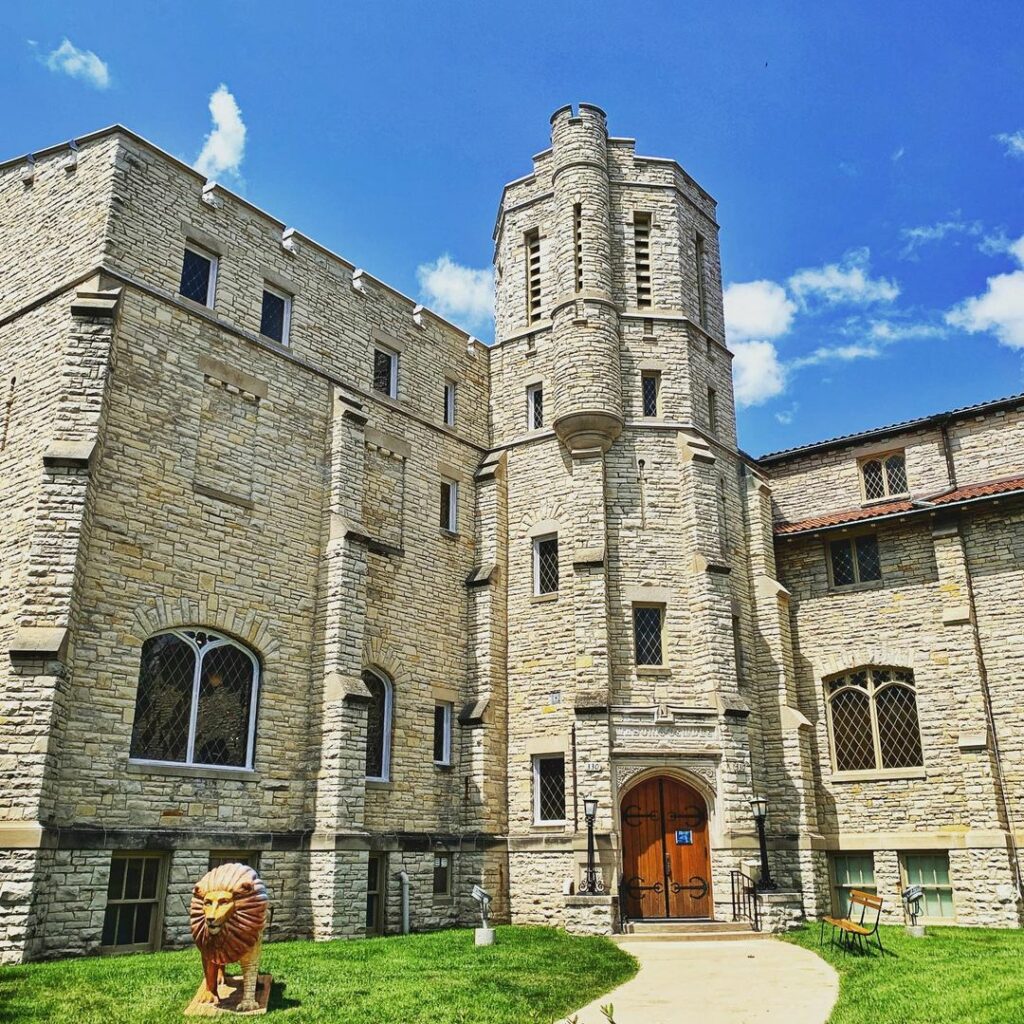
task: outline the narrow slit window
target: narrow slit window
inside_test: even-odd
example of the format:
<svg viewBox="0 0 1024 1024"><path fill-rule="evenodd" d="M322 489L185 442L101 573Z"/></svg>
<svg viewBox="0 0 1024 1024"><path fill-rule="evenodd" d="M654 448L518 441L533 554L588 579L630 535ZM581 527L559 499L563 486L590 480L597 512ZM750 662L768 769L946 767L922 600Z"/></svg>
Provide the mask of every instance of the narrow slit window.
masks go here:
<svg viewBox="0 0 1024 1024"><path fill-rule="evenodd" d="M446 896L450 894L451 888L451 858L449 853L439 853L434 855L433 882L433 895L438 896Z"/></svg>
<svg viewBox="0 0 1024 1024"><path fill-rule="evenodd" d="M582 204L576 203L573 208L574 265L575 273L575 290L580 293L583 289L583 244L582 221Z"/></svg>
<svg viewBox="0 0 1024 1024"><path fill-rule="evenodd" d="M180 295L213 309L214 303L218 261L216 256L191 245L185 247L179 289Z"/></svg>
<svg viewBox="0 0 1024 1024"><path fill-rule="evenodd" d="M539 231L535 229L525 235L526 278L527 285L526 292L527 322L531 324L541 320L541 251Z"/></svg>
<svg viewBox="0 0 1024 1024"><path fill-rule="evenodd" d="M717 391L713 388L708 386L707 393L708 427L711 434L716 435L718 431Z"/></svg>
<svg viewBox="0 0 1024 1024"><path fill-rule="evenodd" d="M260 334L285 345L289 344L289 335L292 299L284 293L268 287L263 288Z"/></svg>
<svg viewBox="0 0 1024 1024"><path fill-rule="evenodd" d="M373 372L372 385L374 390L391 398L397 398L398 362L398 354L391 350L377 345L373 352Z"/></svg>
<svg viewBox="0 0 1024 1024"><path fill-rule="evenodd" d="M534 596L557 593L559 589L559 562L558 539L557 534L534 539Z"/></svg>
<svg viewBox="0 0 1024 1024"><path fill-rule="evenodd" d="M451 738L453 705L449 702L436 702L434 711L433 760L436 765L448 767L451 763Z"/></svg>
<svg viewBox="0 0 1024 1024"><path fill-rule="evenodd" d="M661 372L654 370L642 371L642 393L643 415L647 417L657 417L660 413Z"/></svg>
<svg viewBox="0 0 1024 1024"><path fill-rule="evenodd" d="M540 383L528 387L526 392L527 400L527 423L528 429L533 430L541 429L544 425L544 410L543 387Z"/></svg>
<svg viewBox="0 0 1024 1024"><path fill-rule="evenodd" d="M440 527L445 531L453 534L457 532L458 484L454 481L448 480L442 480L440 487Z"/></svg>
<svg viewBox="0 0 1024 1024"><path fill-rule="evenodd" d="M651 213L634 212L634 249L637 302L638 308L649 308L652 304L651 260L650 244L651 226Z"/></svg>
<svg viewBox="0 0 1024 1024"><path fill-rule="evenodd" d="M698 321L701 326L706 326L707 320L706 263L705 254L705 239L698 233L695 237L695 270L697 294Z"/></svg>
<svg viewBox="0 0 1024 1024"><path fill-rule="evenodd" d="M454 426L456 414L456 382L451 380L446 380L444 385L443 398L443 421L445 425Z"/></svg>

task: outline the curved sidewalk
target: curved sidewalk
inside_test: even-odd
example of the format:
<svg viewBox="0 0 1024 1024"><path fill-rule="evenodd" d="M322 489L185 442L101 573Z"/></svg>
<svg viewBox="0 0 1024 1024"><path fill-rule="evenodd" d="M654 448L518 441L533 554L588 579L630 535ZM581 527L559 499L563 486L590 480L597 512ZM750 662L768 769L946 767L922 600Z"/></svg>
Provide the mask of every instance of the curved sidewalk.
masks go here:
<svg viewBox="0 0 1024 1024"><path fill-rule="evenodd" d="M703 1024L762 1024L769 1021L790 1024L825 1024L838 995L838 978L834 970L812 952L779 940L720 942L621 942L621 947L639 960L641 969L633 979L578 1011L579 1024L608 1024L598 1007L612 1003L615 1011L615 1024L678 1024L686 1020L698 1020Z"/></svg>

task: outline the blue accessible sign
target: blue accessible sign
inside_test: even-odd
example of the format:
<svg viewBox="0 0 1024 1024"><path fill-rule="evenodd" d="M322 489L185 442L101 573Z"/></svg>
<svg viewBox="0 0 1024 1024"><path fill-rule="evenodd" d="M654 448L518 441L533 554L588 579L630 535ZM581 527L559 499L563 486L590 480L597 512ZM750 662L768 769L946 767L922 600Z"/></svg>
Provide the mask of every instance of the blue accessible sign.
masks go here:
<svg viewBox="0 0 1024 1024"><path fill-rule="evenodd" d="M693 841L692 836L692 830L676 830L675 835L675 841L677 845L692 845Z"/></svg>

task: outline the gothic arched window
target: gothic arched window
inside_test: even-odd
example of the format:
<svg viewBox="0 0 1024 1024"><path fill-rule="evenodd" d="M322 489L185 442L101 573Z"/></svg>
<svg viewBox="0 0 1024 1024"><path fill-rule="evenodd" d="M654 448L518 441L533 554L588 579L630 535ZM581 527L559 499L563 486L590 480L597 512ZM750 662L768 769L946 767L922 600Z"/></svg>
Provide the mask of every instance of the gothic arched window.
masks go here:
<svg viewBox="0 0 1024 1024"><path fill-rule="evenodd" d="M252 765L260 663L251 651L226 636L205 629L176 629L151 636L143 645L130 756L134 759L153 762L250 769Z"/></svg>
<svg viewBox="0 0 1024 1024"><path fill-rule="evenodd" d="M375 781L387 781L390 775L390 753L393 706L393 687L391 681L382 673L372 670L365 670L362 675L362 679L371 697L367 713L366 778Z"/></svg>
<svg viewBox="0 0 1024 1024"><path fill-rule="evenodd" d="M866 667L827 680L825 686L836 771L869 771L923 767L923 757L913 673L907 669Z"/></svg>

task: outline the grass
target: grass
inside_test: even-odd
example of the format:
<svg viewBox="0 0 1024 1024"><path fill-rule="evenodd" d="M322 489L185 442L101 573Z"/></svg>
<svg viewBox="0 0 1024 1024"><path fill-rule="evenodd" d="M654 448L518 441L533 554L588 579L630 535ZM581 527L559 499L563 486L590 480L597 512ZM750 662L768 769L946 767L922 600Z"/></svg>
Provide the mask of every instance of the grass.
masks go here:
<svg viewBox="0 0 1024 1024"><path fill-rule="evenodd" d="M942 927L928 927L926 939L911 939L900 926L881 928L886 955L844 954L829 950L827 945L819 950L817 924L785 935L788 940L816 952L837 969L841 980L839 1000L830 1018L830 1024L1011 1024L1024 1021L1024 930Z"/></svg>
<svg viewBox="0 0 1024 1024"><path fill-rule="evenodd" d="M499 927L495 947L475 948L472 930L453 930L391 938L322 943L276 942L264 946L261 969L274 975L269 1020L285 1022L344 1022L348 1024L521 1024L556 1021L632 976L637 968L635 960L606 939L575 937L551 929L531 927ZM183 1023L182 1012L200 983L201 971L198 951L193 950L114 957L97 957L0 967L0 1023L45 1022L49 1024L142 1024Z"/></svg>

